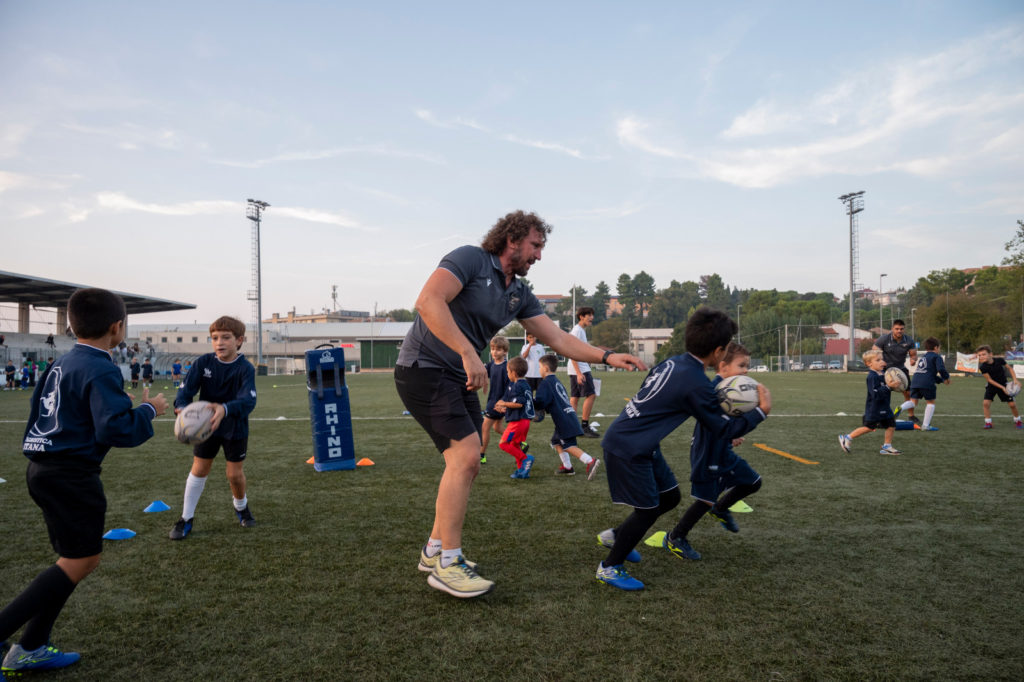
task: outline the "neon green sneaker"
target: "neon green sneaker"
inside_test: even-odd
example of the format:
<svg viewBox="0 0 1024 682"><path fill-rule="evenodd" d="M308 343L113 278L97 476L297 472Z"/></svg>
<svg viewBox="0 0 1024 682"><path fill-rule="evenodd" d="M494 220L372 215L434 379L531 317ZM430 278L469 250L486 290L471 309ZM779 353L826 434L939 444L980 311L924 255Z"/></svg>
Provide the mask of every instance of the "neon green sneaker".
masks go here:
<svg viewBox="0 0 1024 682"><path fill-rule="evenodd" d="M424 572L433 572L435 566L440 564L441 552L431 557L426 554L426 545L421 550L420 558L418 566L418 570ZM467 559L464 559L465 563L472 569L477 571L477 564Z"/></svg>
<svg viewBox="0 0 1024 682"><path fill-rule="evenodd" d="M494 587L494 582L485 579L478 575L475 570L468 565L464 558L460 556L447 567L442 567L439 560L428 578L428 585L458 598L470 598L484 595L492 591Z"/></svg>

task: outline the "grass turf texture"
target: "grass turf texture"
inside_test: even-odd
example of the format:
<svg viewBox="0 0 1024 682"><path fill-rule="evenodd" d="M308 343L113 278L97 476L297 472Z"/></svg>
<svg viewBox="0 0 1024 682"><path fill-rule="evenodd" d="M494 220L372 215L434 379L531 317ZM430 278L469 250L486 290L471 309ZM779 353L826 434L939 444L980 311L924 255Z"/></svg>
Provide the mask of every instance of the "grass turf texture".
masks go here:
<svg viewBox="0 0 1024 682"><path fill-rule="evenodd" d="M803 679L1021 679L1024 675L1020 614L1024 612L1023 433L1013 429L1005 404L995 404L996 429L981 430L982 381L963 377L939 389L936 433L897 431L894 443L904 455L880 456L881 432L857 438L850 456L840 450L835 437L860 425L865 375L807 373L756 375L773 391L774 413L738 451L765 477L763 490L748 500L755 512L735 515L742 530L737 536L704 519L689 536L704 560L693 564L641 544L643 562L629 568L648 590L626 594L593 580L603 554L593 536L624 519L627 509L610 504L603 466L594 482L556 476L557 458L546 446L551 423L533 424L529 441L537 461L529 481L511 481L512 459L492 444L470 502L463 548L497 586L493 595L461 601L429 588L415 563L430 526L442 460L412 418L404 417L389 374L348 375L357 458L370 457L377 466L327 474L313 472L306 391L300 377L261 377L246 469L256 529L240 529L232 510L221 456L216 460L188 540L172 543L166 535L179 513L191 451L174 440L169 416L157 421L155 438L137 450L112 450L104 464L108 528L127 527L139 532L133 540L106 542L102 565L73 594L53 633L55 645L84 655L80 663L47 679L75 680L200 679L419 679L423 677L550 680ZM54 559L39 511L26 494L20 442L29 394L4 392L0 399L0 547L0 604L5 604ZM639 384L640 374L607 373L595 411L606 428ZM684 503L652 530L669 530L688 503L688 453L692 420L663 443L666 455L683 485ZM755 441L818 463L808 466L750 446ZM141 510L158 498L172 510L148 515ZM583 447L600 458L599 440L582 440Z"/></svg>

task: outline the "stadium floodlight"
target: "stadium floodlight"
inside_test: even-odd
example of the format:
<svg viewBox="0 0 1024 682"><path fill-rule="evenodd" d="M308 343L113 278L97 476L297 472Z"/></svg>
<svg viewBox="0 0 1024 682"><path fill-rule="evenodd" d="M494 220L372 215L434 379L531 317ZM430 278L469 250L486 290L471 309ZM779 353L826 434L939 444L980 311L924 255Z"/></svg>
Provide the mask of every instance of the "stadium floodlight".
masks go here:
<svg viewBox="0 0 1024 682"><path fill-rule="evenodd" d="M858 252L856 214L864 210L863 198L864 190L839 196L839 200L843 202L846 207L849 218L850 266L849 313L849 360L853 360L855 351L855 313L854 300L857 274Z"/></svg>
<svg viewBox="0 0 1024 682"><path fill-rule="evenodd" d="M879 286L878 297L880 309L880 334L882 333L881 330L885 330L883 316L883 312L882 283L883 278L888 275L885 273L881 273L879 279Z"/></svg>
<svg viewBox="0 0 1024 682"><path fill-rule="evenodd" d="M742 304L737 304L737 343L741 343L741 329L740 324Z"/></svg>
<svg viewBox="0 0 1024 682"><path fill-rule="evenodd" d="M253 301L253 313L255 318L257 338L257 359L256 366L258 374L263 365L262 340L261 272L260 253L260 228L262 212L271 205L266 202L250 198L247 201L246 217L253 222L252 260L252 281L253 289L248 292L248 299Z"/></svg>

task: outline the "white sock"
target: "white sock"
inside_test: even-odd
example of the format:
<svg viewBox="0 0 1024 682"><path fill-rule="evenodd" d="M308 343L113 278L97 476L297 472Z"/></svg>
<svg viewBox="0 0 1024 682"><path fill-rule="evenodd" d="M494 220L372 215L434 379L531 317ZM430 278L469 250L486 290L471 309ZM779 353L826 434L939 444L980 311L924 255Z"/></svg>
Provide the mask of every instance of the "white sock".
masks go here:
<svg viewBox="0 0 1024 682"><path fill-rule="evenodd" d="M562 463L563 468L570 469L572 468L570 457L568 451L563 450L558 453L560 459Z"/></svg>
<svg viewBox="0 0 1024 682"><path fill-rule="evenodd" d="M914 408L916 405L915 401L908 400L900 405L901 412L903 410L908 410Z"/></svg>
<svg viewBox="0 0 1024 682"><path fill-rule="evenodd" d="M185 520L192 519L197 505L205 486L206 481L206 477L197 477L190 473L187 479L185 489L182 516Z"/></svg>
<svg viewBox="0 0 1024 682"><path fill-rule="evenodd" d="M442 551L442 540L429 537L427 542L425 552L428 557L433 557Z"/></svg>
<svg viewBox="0 0 1024 682"><path fill-rule="evenodd" d="M589 465L594 459L587 453L583 452L579 458L581 462L585 465Z"/></svg>
<svg viewBox="0 0 1024 682"><path fill-rule="evenodd" d="M926 405L924 419L922 425L925 429L929 426L935 411L935 403L931 403Z"/></svg>
<svg viewBox="0 0 1024 682"><path fill-rule="evenodd" d="M441 556L441 567L445 568L452 564L456 559L462 555L462 551L461 548L456 548L452 549L442 549Z"/></svg>
<svg viewBox="0 0 1024 682"><path fill-rule="evenodd" d="M233 497L233 501L234 507L237 511L243 511L247 506L247 496L243 496L243 498L239 499Z"/></svg>
<svg viewBox="0 0 1024 682"><path fill-rule="evenodd" d="M990 418L985 418L985 423L987 424L991 424L992 422L992 418L988 417Z"/></svg>

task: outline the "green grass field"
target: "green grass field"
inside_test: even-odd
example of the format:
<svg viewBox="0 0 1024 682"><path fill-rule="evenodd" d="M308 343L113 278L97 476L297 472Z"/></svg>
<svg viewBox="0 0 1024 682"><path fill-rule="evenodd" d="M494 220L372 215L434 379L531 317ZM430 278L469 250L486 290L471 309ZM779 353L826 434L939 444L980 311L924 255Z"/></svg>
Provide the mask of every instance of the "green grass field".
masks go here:
<svg viewBox="0 0 1024 682"><path fill-rule="evenodd" d="M865 376L813 373L757 375L773 392L774 412L738 451L765 477L763 490L747 500L754 512L738 515L738 536L705 519L689 536L705 560L690 564L649 546L632 573L648 585L642 593L623 593L593 580L602 552L594 534L621 521L628 510L611 504L602 468L596 479L556 477L557 457L546 446L551 422L534 425L530 439L537 462L529 481L511 481L512 460L494 445L473 491L464 536L465 552L498 587L481 600L457 600L430 588L415 564L430 527L442 460L418 426L403 414L389 373L349 375L357 458L370 457L377 465L344 472L314 473L306 391L301 378L261 377L246 469L256 529L237 526L219 457L198 508L194 534L181 543L166 538L179 512L191 451L173 440L171 418L158 420L155 439L135 450L112 450L102 472L109 505L106 526L137 530L135 539L106 543L102 565L74 593L53 631L56 646L83 653L82 661L48 680L399 680L403 679L594 680L1018 680L1024 678L1024 523L1024 432L1014 430L1006 406L995 404L996 429L981 430L981 381L963 377L940 389L935 433L896 432L900 457L878 455L881 432L858 438L850 455L840 452L836 436L860 424ZM20 444L29 395L0 392L0 571L0 604L5 604L54 559L39 512L26 493ZM609 372L595 410L603 428L610 424L643 376ZM683 484L684 505L688 504L688 450L692 421L664 442L664 451ZM758 442L815 463L808 465L753 447ZM149 515L141 511L158 498L172 510ZM664 516L654 530L668 530L679 516ZM599 441L582 441L600 458Z"/></svg>

